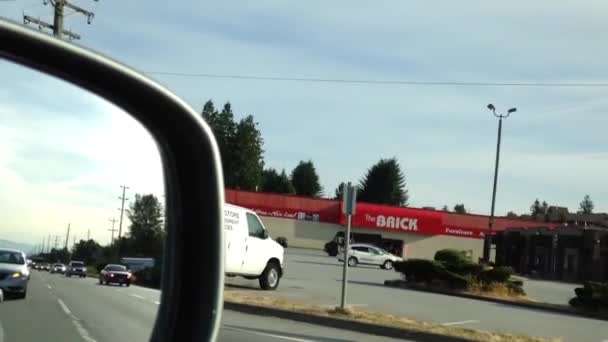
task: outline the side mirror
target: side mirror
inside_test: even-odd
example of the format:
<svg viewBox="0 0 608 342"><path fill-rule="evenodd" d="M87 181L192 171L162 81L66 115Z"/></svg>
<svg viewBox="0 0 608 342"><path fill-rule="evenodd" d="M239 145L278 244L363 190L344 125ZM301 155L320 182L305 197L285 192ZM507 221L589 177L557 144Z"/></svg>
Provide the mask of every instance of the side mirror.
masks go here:
<svg viewBox="0 0 608 342"><path fill-rule="evenodd" d="M262 239L266 239L269 238L269 235L267 231L265 230L263 230L262 237Z"/></svg>
<svg viewBox="0 0 608 342"><path fill-rule="evenodd" d="M13 62L68 82L101 97L121 109L141 124L156 142L163 168L165 199L165 246L162 268L160 303L150 341L182 341L185 334L190 340L215 341L220 327L224 287L224 252L223 225L224 183L218 147L210 128L198 113L177 96L156 82L121 63L89 50L29 28L15 22L0 19L0 62ZM207 227L210 229L191 229L191 227ZM204 202L203 206L193 205Z"/></svg>

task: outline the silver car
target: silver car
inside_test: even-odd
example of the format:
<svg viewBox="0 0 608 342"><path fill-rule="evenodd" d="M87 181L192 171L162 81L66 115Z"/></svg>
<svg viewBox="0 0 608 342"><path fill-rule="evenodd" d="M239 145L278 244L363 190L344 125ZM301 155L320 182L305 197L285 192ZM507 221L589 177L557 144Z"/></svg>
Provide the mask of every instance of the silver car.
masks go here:
<svg viewBox="0 0 608 342"><path fill-rule="evenodd" d="M13 295L19 298L25 298L27 293L28 282L30 278L30 272L27 266L25 254L21 251L13 249L0 248L0 288L2 289L5 296Z"/></svg>
<svg viewBox="0 0 608 342"><path fill-rule="evenodd" d="M65 273L67 268L66 267L64 264L53 264L49 271L51 274L56 273L64 274Z"/></svg>
<svg viewBox="0 0 608 342"><path fill-rule="evenodd" d="M400 257L392 254L378 247L367 244L352 244L349 249L348 254L348 266L353 267L358 264L377 265L384 269L389 270L393 268L394 261L395 262L404 260ZM339 261L344 262L344 253L342 252L337 255Z"/></svg>

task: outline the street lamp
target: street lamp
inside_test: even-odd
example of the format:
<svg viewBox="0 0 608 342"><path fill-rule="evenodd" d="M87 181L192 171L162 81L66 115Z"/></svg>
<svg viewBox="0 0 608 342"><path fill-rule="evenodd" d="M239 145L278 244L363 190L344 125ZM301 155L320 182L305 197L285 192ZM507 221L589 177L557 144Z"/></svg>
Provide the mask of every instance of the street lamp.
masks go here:
<svg viewBox="0 0 608 342"><path fill-rule="evenodd" d="M497 182L499 162L501 141L502 121L503 118L508 118L512 113L516 112L516 108L510 108L506 114L497 114L496 109L493 104L488 104L487 108L493 112L494 116L499 118L498 133L496 155L494 176L492 197L490 218L489 219L489 229L488 234L484 235L484 239L483 260L485 264L489 263L490 259L490 251L494 219L495 205Z"/></svg>

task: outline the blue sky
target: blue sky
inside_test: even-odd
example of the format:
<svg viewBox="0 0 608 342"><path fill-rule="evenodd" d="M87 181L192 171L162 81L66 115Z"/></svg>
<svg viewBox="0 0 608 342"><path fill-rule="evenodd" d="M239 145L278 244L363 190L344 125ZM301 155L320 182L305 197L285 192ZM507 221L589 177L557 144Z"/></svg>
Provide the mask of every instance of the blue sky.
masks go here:
<svg viewBox="0 0 608 342"><path fill-rule="evenodd" d="M66 27L78 32L83 38L79 43L117 59L145 73L156 71L228 75L405 81L608 83L608 49L606 45L608 5L601 1L514 1L502 3L475 1L404 2L400 1L314 1L200 2L196 1L116 4L79 0L76 4L96 11L92 26L76 14L67 17ZM264 135L266 166L290 170L301 160L314 160L326 191L331 193L340 181L359 181L366 169L381 157L397 157L405 172L413 206L450 206L462 202L475 213L489 213L497 123L485 106L493 102L500 112L515 106L519 110L504 122L503 145L496 212L503 214L510 210L525 212L536 197L575 210L585 193L591 194L599 211L606 211L608 190L603 181L608 162L606 129L608 122L606 88L373 85L365 84L281 82L170 76L149 74L188 102L198 112L209 98L218 106L230 100L238 117L253 113ZM44 128L62 127L61 120L78 121L87 136L102 134L116 140L125 116L100 112L96 115L68 117L73 108L80 108L83 100L74 95L65 101L68 111L46 102L46 108L56 115ZM50 158L66 162L47 182L94 173L100 164L59 150L60 146L44 145L43 165ZM114 176L91 182L78 194L108 199L97 205L98 210L114 211L115 201L113 195L128 176L116 172ZM0 3L1 15L19 20L22 11L51 21L51 10L39 0ZM19 173L29 185L41 181L25 160L34 158L37 147L25 143L18 143L20 151L6 168ZM18 129L34 124L21 116L2 125ZM157 184L139 184L139 191L160 191ZM119 143L111 154L129 160ZM153 144L142 135L147 151L154 151Z"/></svg>

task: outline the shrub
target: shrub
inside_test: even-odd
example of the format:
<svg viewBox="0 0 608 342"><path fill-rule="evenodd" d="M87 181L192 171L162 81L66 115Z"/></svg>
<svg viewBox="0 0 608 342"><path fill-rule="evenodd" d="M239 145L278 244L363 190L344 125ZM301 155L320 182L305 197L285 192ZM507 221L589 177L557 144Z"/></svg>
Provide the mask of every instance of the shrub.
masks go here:
<svg viewBox="0 0 608 342"><path fill-rule="evenodd" d="M464 276L478 277L480 273L485 269L483 265L470 262L465 262L458 264L445 264L446 268L450 271L458 274Z"/></svg>
<svg viewBox="0 0 608 342"><path fill-rule="evenodd" d="M499 266L501 267L496 267L491 269L485 270L480 273L479 276L480 281L487 283L504 283L508 281L510 277L513 273L513 269L509 267Z"/></svg>
<svg viewBox="0 0 608 342"><path fill-rule="evenodd" d="M467 263L471 263L467 256L466 252L453 249L443 249L436 252L434 258L435 261L441 262L445 265L457 265Z"/></svg>
<svg viewBox="0 0 608 342"><path fill-rule="evenodd" d="M278 237L274 240L278 243L283 247L286 248L288 247L288 242L287 238L283 237Z"/></svg>
<svg viewBox="0 0 608 342"><path fill-rule="evenodd" d="M394 263L394 269L398 272L402 273L405 277L406 281L416 281L429 282L435 279L439 279L440 275L447 270L445 268L441 263L435 261L423 259L411 259Z"/></svg>
<svg viewBox="0 0 608 342"><path fill-rule="evenodd" d="M571 299L569 302L571 306L576 307L582 307L588 309L594 310L601 309L608 309L608 283L590 282L585 282L584 287L576 288L575 291L576 297Z"/></svg>

